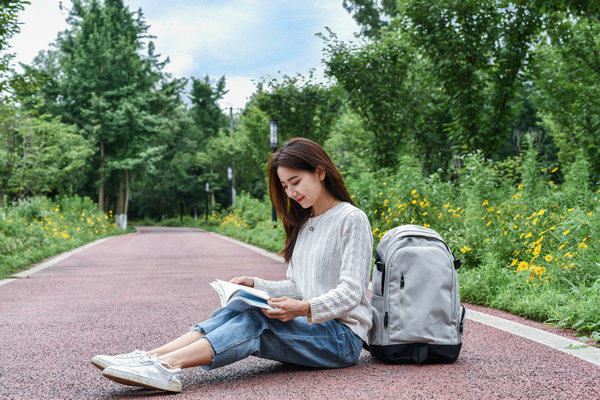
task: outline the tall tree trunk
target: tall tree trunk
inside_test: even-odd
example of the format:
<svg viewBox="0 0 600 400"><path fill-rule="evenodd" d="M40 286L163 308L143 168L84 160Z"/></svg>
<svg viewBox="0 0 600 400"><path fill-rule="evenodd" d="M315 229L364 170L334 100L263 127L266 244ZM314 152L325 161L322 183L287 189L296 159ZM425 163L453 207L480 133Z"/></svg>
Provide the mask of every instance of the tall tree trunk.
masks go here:
<svg viewBox="0 0 600 400"><path fill-rule="evenodd" d="M105 164L105 159L104 144L101 136L99 141L100 147L100 160L99 177L98 208L100 212L105 212L104 193L104 186L105 170L104 172Z"/></svg>
<svg viewBox="0 0 600 400"><path fill-rule="evenodd" d="M124 203L123 212L126 216L128 213L128 209L130 193L130 171L126 169L125 174L125 196Z"/></svg>
<svg viewBox="0 0 600 400"><path fill-rule="evenodd" d="M124 205L123 192L123 177L121 176L119 183L118 191L117 193L117 197L116 214L119 215L123 214Z"/></svg>
<svg viewBox="0 0 600 400"><path fill-rule="evenodd" d="M128 184L128 171L126 171L120 175L119 187L117 196L116 219L116 223L119 228L125 230L127 227L127 219L126 208L128 207L128 203L127 198L129 190L127 187L127 195L124 192L124 180L126 180L126 187Z"/></svg>

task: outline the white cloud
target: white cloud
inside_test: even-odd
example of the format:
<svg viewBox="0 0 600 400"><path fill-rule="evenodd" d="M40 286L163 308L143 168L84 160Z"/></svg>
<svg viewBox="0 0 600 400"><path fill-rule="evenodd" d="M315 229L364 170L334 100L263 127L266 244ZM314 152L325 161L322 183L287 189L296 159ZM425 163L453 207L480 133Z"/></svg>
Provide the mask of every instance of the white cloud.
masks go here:
<svg viewBox="0 0 600 400"><path fill-rule="evenodd" d="M32 4L26 5L23 11L19 14L18 18L21 23L20 28L21 32L17 34L9 41L12 47L9 51L16 54L16 61L30 64L35 56L42 50L48 49L50 44L56 39L58 32L63 31L69 27L65 20L68 14L68 10L71 6L71 2L67 0L62 1L64 7L62 11L59 8L59 0L47 1L31 1Z"/></svg>
<svg viewBox="0 0 600 400"><path fill-rule="evenodd" d="M170 61L165 67L165 72L173 74L176 77L185 77L191 75L198 68L198 64L194 60L193 56L189 54L183 53L176 53L169 56Z"/></svg>
<svg viewBox="0 0 600 400"><path fill-rule="evenodd" d="M244 108L251 95L254 93L256 87L252 77L241 76L226 76L226 89L229 91L219 103L222 109L233 107L234 112Z"/></svg>

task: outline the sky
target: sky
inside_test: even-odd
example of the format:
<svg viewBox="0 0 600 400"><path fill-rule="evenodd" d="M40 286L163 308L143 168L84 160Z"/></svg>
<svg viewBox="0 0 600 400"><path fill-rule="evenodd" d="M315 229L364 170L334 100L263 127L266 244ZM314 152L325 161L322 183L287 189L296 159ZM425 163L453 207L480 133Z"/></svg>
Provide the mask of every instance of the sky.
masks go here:
<svg viewBox="0 0 600 400"><path fill-rule="evenodd" d="M282 74L293 75L297 73L307 74L310 69L316 69L316 76L323 80L323 41L314 35L328 27L342 40L352 40L359 28L342 6L342 0L169 0L123 0L130 10L136 11L141 7L146 21L150 26L149 33L155 36L156 52L171 59L165 70L177 77L193 77L203 78L207 73L213 80L225 75L228 92L219 104L225 109L231 107L237 110L243 108L250 95L255 91L255 82L261 78L278 77ZM40 50L47 50L59 32L69 27L65 21L71 6L70 0L33 0L19 16L22 31L9 41L12 47L9 51L16 54L15 61L29 64ZM62 12L59 7L60 2L63 6Z"/></svg>

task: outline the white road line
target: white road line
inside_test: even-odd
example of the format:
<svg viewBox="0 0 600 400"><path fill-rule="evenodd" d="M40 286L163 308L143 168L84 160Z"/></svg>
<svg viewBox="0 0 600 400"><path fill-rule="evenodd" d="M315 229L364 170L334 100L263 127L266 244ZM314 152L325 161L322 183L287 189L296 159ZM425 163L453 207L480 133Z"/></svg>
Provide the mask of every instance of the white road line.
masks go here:
<svg viewBox="0 0 600 400"><path fill-rule="evenodd" d="M16 278L11 278L0 280L0 286L4 285L13 281L17 278L25 278L35 273L52 266L70 257L71 256L89 248L97 245L115 236L113 236L100 239L69 251L63 253L51 259L36 266L13 275Z"/></svg>
<svg viewBox="0 0 600 400"><path fill-rule="evenodd" d="M586 346L584 343L519 323L473 310L468 309L466 315L468 319L475 321L530 340L543 344L552 348L579 358L586 361L600 366L600 349L592 346Z"/></svg>

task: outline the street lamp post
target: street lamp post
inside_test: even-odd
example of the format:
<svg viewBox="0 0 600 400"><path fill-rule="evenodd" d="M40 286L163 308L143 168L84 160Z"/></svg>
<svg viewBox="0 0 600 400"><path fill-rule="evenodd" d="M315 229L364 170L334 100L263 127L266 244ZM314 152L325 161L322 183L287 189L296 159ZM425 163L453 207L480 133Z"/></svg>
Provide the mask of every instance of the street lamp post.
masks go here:
<svg viewBox="0 0 600 400"><path fill-rule="evenodd" d="M208 217L209 201L210 185L208 181L205 184L206 201L205 212L205 219L209 218Z"/></svg>
<svg viewBox="0 0 600 400"><path fill-rule="evenodd" d="M278 123L276 119L271 119L270 122L270 147L273 155L277 149L278 144L277 131L277 123ZM274 206L272 206L272 220L274 224L277 220L277 214Z"/></svg>
<svg viewBox="0 0 600 400"><path fill-rule="evenodd" d="M227 169L227 174L229 183L229 187L230 203L233 208L234 203L233 184L233 168L230 166L228 166Z"/></svg>

